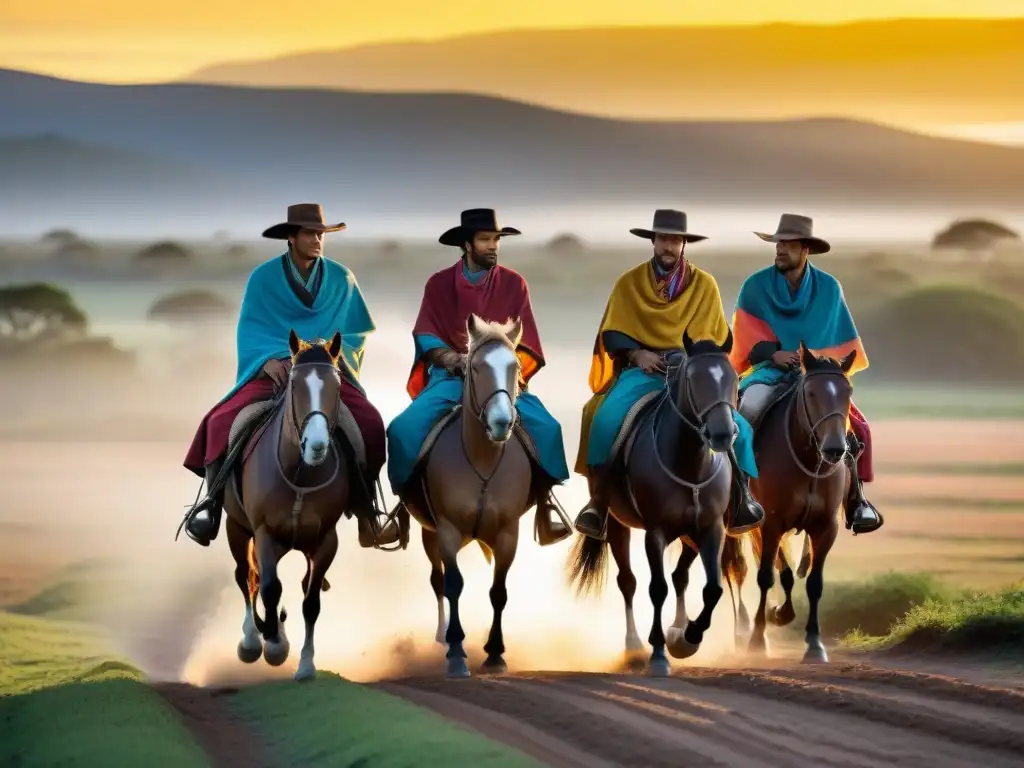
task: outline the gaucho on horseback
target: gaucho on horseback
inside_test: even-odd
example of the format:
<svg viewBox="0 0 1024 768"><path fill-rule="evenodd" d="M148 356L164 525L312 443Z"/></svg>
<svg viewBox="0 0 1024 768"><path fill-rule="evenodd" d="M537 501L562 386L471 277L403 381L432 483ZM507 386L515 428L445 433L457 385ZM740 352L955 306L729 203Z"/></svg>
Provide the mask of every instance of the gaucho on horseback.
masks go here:
<svg viewBox="0 0 1024 768"><path fill-rule="evenodd" d="M611 291L595 342L589 381L593 396L584 407L576 472L589 478L593 490L591 499L574 521L577 532L603 541L609 512L608 497L617 457L612 454L625 421L641 400L665 388L666 357L682 348L684 334L693 339L706 339L728 330L718 288L714 278L685 259L685 244L703 241L707 237L687 231L687 218L685 212L661 208L654 213L652 228L633 228L629 232L652 243L652 257L621 275ZM728 450L738 501L728 533L738 535L760 526L765 513L748 491L748 477L756 474L749 427L737 416L738 433L735 445Z"/></svg>
<svg viewBox="0 0 1024 768"><path fill-rule="evenodd" d="M288 338L293 330L302 339L328 339L340 332L342 347L338 362L341 373L339 398L350 413L358 433L340 441L349 455L351 508L358 520L360 545L367 548L398 541L398 526L392 522L379 532L379 511L373 490L385 459L385 433L381 415L368 399L358 379L367 337L376 328L352 271L340 263L323 257L324 234L345 230L345 223L327 225L321 205L302 202L288 207L287 220L263 231L264 238L287 241L287 252L258 266L251 274L244 289L237 332L237 373L235 385L202 420L183 465L207 481L207 497L190 511L184 526L189 538L206 547L218 534L224 505L224 489L248 443L248 438L260 421L258 414L242 425L237 418L250 406L275 399L284 389L293 362ZM361 437L364 462L356 461L352 442ZM243 432L243 439L232 441L232 452L228 452L229 435Z"/></svg>
<svg viewBox="0 0 1024 768"><path fill-rule="evenodd" d="M520 392L516 400L517 418L535 450L531 497L536 500L535 532L541 547L566 539L572 532L560 517L551 489L569 478L560 424L528 389L528 384L546 363L526 281L520 274L497 263L500 238L522 234L516 228L499 226L493 209L468 209L461 213L461 223L440 235L440 244L461 249L461 257L455 264L432 275L427 282L413 331L414 361L406 388L413 402L388 425L388 474L394 493L404 499L421 458L424 442L436 424L462 401L468 346L467 322L472 314L487 322L504 323L518 318L523 328L516 351L521 370Z"/></svg>

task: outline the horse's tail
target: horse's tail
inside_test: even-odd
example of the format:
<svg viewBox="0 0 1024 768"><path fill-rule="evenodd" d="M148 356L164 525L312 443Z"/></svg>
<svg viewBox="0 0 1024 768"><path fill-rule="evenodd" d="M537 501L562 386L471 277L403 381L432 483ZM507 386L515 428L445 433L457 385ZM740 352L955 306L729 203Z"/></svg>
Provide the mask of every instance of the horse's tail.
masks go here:
<svg viewBox="0 0 1024 768"><path fill-rule="evenodd" d="M493 553L489 546L483 541L477 540L479 546L483 553L487 563L491 565L493 561Z"/></svg>
<svg viewBox="0 0 1024 768"><path fill-rule="evenodd" d="M743 550L743 538L727 536L724 543L721 562L724 578L731 591L734 584L739 588L746 577L748 569Z"/></svg>
<svg viewBox="0 0 1024 768"><path fill-rule="evenodd" d="M577 595L587 594L592 591L595 595L599 595L603 589L607 577L608 561L608 546L607 541L602 541L583 535L579 535L573 546L566 563L567 580L570 585L575 585ZM609 526L613 522L609 520Z"/></svg>

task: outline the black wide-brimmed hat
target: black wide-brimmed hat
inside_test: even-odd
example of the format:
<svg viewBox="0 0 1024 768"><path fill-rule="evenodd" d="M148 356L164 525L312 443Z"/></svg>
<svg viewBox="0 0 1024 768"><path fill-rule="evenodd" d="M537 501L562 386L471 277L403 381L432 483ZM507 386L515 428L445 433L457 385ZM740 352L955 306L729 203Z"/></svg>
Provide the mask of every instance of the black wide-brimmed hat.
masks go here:
<svg viewBox="0 0 1024 768"><path fill-rule="evenodd" d="M330 225L326 224L322 205L313 203L300 203L288 206L287 211L287 221L271 226L263 232L263 237L271 239L285 240L299 229L307 229L325 233L346 230L346 223L341 223Z"/></svg>
<svg viewBox="0 0 1024 768"><path fill-rule="evenodd" d="M811 217L795 214L785 213L781 215L775 234L768 234L756 231L753 233L763 240L775 243L787 241L800 240L806 244L811 254L821 254L829 252L831 247L827 241L813 235L813 221Z"/></svg>
<svg viewBox="0 0 1024 768"><path fill-rule="evenodd" d="M653 240L656 234L677 235L683 237L685 242L695 242L707 239L707 236L687 232L687 217L684 212L670 209L658 209L654 212L652 229L636 228L630 229L631 233L644 239Z"/></svg>
<svg viewBox="0 0 1024 768"><path fill-rule="evenodd" d="M495 210L487 208L475 208L462 211L460 225L450 228L440 236L439 241L442 245L460 247L465 243L472 240L473 234L481 232L496 232L499 236L522 235L520 231L511 227L500 227Z"/></svg>

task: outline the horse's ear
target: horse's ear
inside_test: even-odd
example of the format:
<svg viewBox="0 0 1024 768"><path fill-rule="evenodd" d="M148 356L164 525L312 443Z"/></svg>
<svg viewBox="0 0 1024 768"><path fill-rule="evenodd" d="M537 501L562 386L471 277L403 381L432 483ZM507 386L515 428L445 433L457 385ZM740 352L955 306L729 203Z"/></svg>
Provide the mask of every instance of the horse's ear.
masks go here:
<svg viewBox="0 0 1024 768"><path fill-rule="evenodd" d="M721 348L723 352L727 355L731 354L733 347L734 339L733 334L731 328L728 328L727 336L725 341Z"/></svg>
<svg viewBox="0 0 1024 768"><path fill-rule="evenodd" d="M693 344L692 340L686 330L684 330L682 340L684 351L689 355Z"/></svg>
<svg viewBox="0 0 1024 768"><path fill-rule="evenodd" d="M523 324L521 318L517 318L511 328L507 331L506 336L513 346L518 346L523 334Z"/></svg>
<svg viewBox="0 0 1024 768"><path fill-rule="evenodd" d="M330 342L327 350L332 359L337 360L341 353L342 347L342 339L340 331L336 331Z"/></svg>
<svg viewBox="0 0 1024 768"><path fill-rule="evenodd" d="M470 313L467 323L467 328L471 339L477 337L480 333L481 319L474 313Z"/></svg>
<svg viewBox="0 0 1024 768"><path fill-rule="evenodd" d="M292 327L289 336L289 347L292 357L296 356L299 352L301 348L300 340L295 331Z"/></svg>
<svg viewBox="0 0 1024 768"><path fill-rule="evenodd" d="M840 366L844 374L848 374L852 367L857 355L857 350L854 349L840 361Z"/></svg>
<svg viewBox="0 0 1024 768"><path fill-rule="evenodd" d="M814 357L806 346L803 340L801 340L799 346L799 354L802 366L806 370L813 367L815 361Z"/></svg>

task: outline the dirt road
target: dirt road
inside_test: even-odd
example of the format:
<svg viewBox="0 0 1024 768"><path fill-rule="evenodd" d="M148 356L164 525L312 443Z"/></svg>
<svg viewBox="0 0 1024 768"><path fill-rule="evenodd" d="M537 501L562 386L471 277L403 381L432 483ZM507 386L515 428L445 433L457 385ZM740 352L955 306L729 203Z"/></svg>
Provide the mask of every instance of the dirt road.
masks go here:
<svg viewBox="0 0 1024 768"><path fill-rule="evenodd" d="M438 712L447 718L521 750L550 765L564 767L635 766L685 768L689 766L865 766L897 765L936 768L947 766L1020 766L1024 749L1024 686L1010 682L996 685L940 675L849 664L822 667L797 666L771 669L683 668L664 680L635 675L531 673L495 678L478 677L453 681L435 677L410 678L378 684L381 688Z"/></svg>

